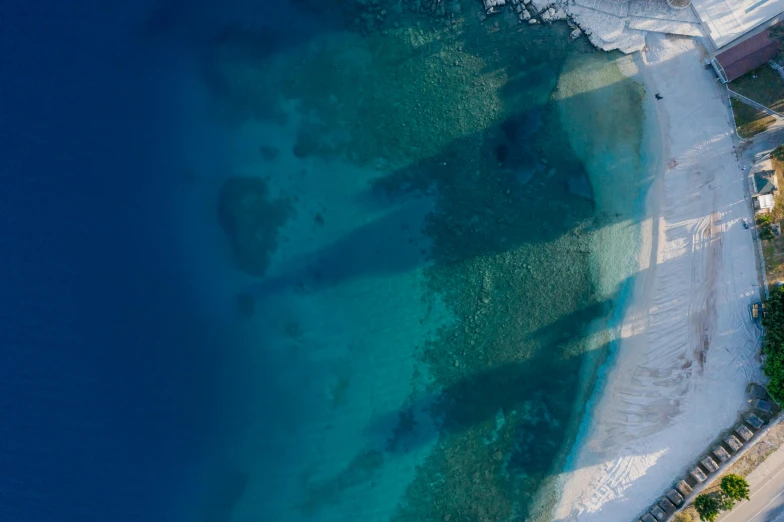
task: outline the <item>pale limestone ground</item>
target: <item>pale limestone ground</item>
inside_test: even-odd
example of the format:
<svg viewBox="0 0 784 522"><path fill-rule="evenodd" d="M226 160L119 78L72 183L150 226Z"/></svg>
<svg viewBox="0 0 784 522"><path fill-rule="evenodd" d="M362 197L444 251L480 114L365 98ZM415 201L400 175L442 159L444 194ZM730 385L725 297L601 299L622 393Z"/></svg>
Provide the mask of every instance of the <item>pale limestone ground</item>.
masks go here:
<svg viewBox="0 0 784 522"><path fill-rule="evenodd" d="M741 222L751 217L744 190L745 178L734 155L731 125L718 84L702 66L700 48L694 40L649 35L648 48L642 57L641 72L649 94L662 93L648 130L661 132L665 163L646 200L647 216L652 222L632 299L621 326L621 340L607 380L593 409L581 445L576 449L573 470L564 476L562 500L555 512L555 520L593 522L630 520L659 496L700 455L720 431L734 424L747 405L745 390L748 381L761 381L758 354L761 332L751 319L747 307L759 297L753 239Z"/></svg>

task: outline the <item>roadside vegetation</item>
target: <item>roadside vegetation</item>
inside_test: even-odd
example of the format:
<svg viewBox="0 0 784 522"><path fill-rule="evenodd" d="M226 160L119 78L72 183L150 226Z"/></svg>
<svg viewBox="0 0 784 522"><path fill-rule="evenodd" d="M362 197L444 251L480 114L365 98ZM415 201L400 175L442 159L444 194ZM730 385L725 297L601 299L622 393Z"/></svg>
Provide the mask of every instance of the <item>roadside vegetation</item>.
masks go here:
<svg viewBox="0 0 784 522"><path fill-rule="evenodd" d="M739 136L744 139L748 139L766 130L775 122L775 118L767 114L736 99L731 100L732 111Z"/></svg>
<svg viewBox="0 0 784 522"><path fill-rule="evenodd" d="M719 501L714 495L702 494L695 499L694 505L699 515L701 520L709 522L714 522L721 511Z"/></svg>
<svg viewBox="0 0 784 522"><path fill-rule="evenodd" d="M742 477L746 477L771 455L784 446L784 424L779 424L774 426L753 445L746 450L744 454L727 469L727 473ZM673 522L696 522L700 519L693 503L673 517ZM721 495L720 481L717 481L703 491L703 494L714 495Z"/></svg>
<svg viewBox="0 0 784 522"><path fill-rule="evenodd" d="M777 183L779 187L784 187L784 145L780 145L771 151L771 162L776 174ZM781 190L780 190L775 193L774 198L775 205L772 214L773 221L778 222L784 219L784 195Z"/></svg>
<svg viewBox="0 0 784 522"><path fill-rule="evenodd" d="M725 501L725 504L730 506L723 509L731 509L735 502L738 502L742 500L750 500L750 491L748 482L742 477L732 474L728 474L721 479L721 488ZM731 502L728 505L726 502Z"/></svg>
<svg viewBox="0 0 784 522"><path fill-rule="evenodd" d="M728 87L733 91L754 101L776 112L784 113L784 81L777 71L766 64L729 83ZM739 136L745 140L764 131L777 120L768 114L735 99L731 99L732 110Z"/></svg>
<svg viewBox="0 0 784 522"><path fill-rule="evenodd" d="M773 223L773 217L771 213L759 215L756 219L756 223L758 227L759 231L759 235L760 239L767 241L773 240L775 236L771 227Z"/></svg>
<svg viewBox="0 0 784 522"><path fill-rule="evenodd" d="M748 500L750 496L749 486L747 482L743 477L733 474L729 474L722 477L719 491L711 493L704 493L697 496L694 502L694 506L702 521L707 522L714 522L722 510L730 510L734 507L735 503L744 499Z"/></svg>
<svg viewBox="0 0 784 522"><path fill-rule="evenodd" d="M767 385L767 391L774 400L780 404L784 398L784 286L777 286L770 291L770 296L766 304L766 313L762 320L762 324L766 329L764 339L763 352L765 356L764 373L771 379Z"/></svg>
<svg viewBox="0 0 784 522"><path fill-rule="evenodd" d="M784 161L784 145L779 145L778 147L774 148L772 152L771 153L771 158L779 162Z"/></svg>
<svg viewBox="0 0 784 522"><path fill-rule="evenodd" d="M759 103L779 113L784 113L784 81L776 70L775 70L767 64L747 73L729 84L730 89Z"/></svg>
<svg viewBox="0 0 784 522"><path fill-rule="evenodd" d="M769 240L770 234L765 233L765 237L761 236L762 242L762 248L768 282L772 285L784 281L784 236L775 237ZM784 187L784 144L771 151L771 158L773 167L776 173L777 181L779 187ZM784 192L780 190L774 194L774 208L770 216L771 223L778 223L784 219Z"/></svg>

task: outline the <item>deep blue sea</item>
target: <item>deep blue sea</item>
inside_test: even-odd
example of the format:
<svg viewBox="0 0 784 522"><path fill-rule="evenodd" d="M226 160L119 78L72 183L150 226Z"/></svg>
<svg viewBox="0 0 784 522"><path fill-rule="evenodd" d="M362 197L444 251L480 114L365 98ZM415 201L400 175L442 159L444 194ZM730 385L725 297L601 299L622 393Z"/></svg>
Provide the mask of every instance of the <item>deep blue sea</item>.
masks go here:
<svg viewBox="0 0 784 522"><path fill-rule="evenodd" d="M231 342L210 314L189 269L189 257L178 245L176 162L171 137L182 131L172 107L172 56L158 53L140 37L140 23L150 6L79 2L4 2L0 67L0 118L2 122L0 211L3 283L0 379L0 519L5 521L176 520L181 495L203 454L222 434L218 421L216 382L220 360L215 345Z"/></svg>
<svg viewBox="0 0 784 522"><path fill-rule="evenodd" d="M160 522L521 520L547 516L553 492L542 493L569 453L597 372L613 338L608 325L632 270L643 181L641 89L617 71L617 57L595 52L583 41L569 43L566 24L530 29L509 12L482 24L473 1L420 2L352 1L147 0L134 2L7 0L0 15L0 439L0 522ZM612 99L615 113L599 112Z"/></svg>

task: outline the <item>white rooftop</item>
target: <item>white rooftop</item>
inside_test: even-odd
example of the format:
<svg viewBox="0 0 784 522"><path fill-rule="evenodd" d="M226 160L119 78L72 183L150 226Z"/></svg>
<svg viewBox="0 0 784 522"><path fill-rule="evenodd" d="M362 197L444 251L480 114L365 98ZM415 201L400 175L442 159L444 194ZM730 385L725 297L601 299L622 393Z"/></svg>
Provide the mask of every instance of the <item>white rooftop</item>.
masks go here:
<svg viewBox="0 0 784 522"><path fill-rule="evenodd" d="M709 31L709 35L716 48L720 48L784 11L784 0L692 0L692 4L698 15Z"/></svg>
<svg viewBox="0 0 784 522"><path fill-rule="evenodd" d="M769 194L757 196L758 201L760 210L769 210L773 209L774 205L773 200L773 196Z"/></svg>

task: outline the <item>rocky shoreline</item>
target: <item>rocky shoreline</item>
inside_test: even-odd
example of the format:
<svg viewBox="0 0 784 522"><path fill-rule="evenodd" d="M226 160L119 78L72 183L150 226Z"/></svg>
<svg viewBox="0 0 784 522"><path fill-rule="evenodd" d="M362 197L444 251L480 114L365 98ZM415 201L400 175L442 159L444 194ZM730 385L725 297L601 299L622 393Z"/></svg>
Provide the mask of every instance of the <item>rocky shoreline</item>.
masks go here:
<svg viewBox="0 0 784 522"><path fill-rule="evenodd" d="M569 36L573 39L585 34L594 46L605 51L619 50L625 53L631 53L644 49L646 32L655 32L688 36L699 36L703 35L700 21L691 9L674 9L664 0L650 0L646 2L633 4L627 0L483 0L483 9L478 14L481 21L508 8L517 14L521 23L533 24L566 21L573 29Z"/></svg>
<svg viewBox="0 0 784 522"><path fill-rule="evenodd" d="M596 48L606 51L618 50L628 54L642 50L645 46L646 34L650 32L695 37L705 36L702 24L695 11L687 6L673 7L665 0L646 0L642 1L622 0L482 0L476 3L476 14L481 23L507 9L517 15L519 22L532 25L566 21L573 29L569 36L573 39L585 35ZM425 14L443 22L447 28L454 25L464 14L465 6L458 0L339 0L349 27L366 35L405 25L407 16ZM305 3L314 3L316 0L298 0Z"/></svg>

